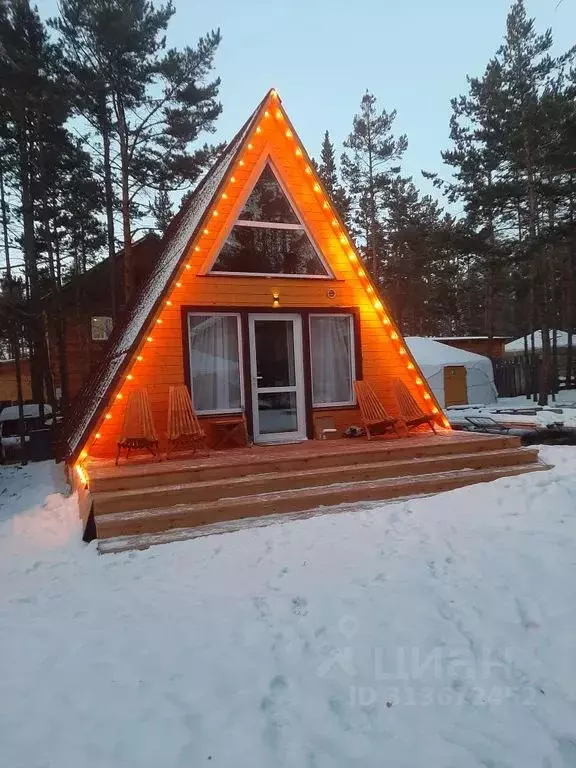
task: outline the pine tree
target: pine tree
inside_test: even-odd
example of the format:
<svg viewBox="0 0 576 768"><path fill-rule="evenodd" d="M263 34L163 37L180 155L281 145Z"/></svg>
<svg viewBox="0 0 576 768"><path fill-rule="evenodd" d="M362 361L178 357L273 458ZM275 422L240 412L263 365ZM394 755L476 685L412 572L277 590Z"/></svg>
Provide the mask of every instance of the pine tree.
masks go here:
<svg viewBox="0 0 576 768"><path fill-rule="evenodd" d="M166 189L161 187L156 194L153 202L150 207L150 212L154 219L156 229L163 235L166 231L168 226L174 215L169 195Z"/></svg>
<svg viewBox="0 0 576 768"><path fill-rule="evenodd" d="M407 146L407 138L403 135L395 139L391 131L397 112L377 111L375 97L366 91L361 101L360 113L354 117L352 132L343 144L351 153L342 155L342 172L352 204L352 219L365 243L366 255L374 277L379 279L381 254L385 249L385 233L382 225L383 213L386 207L392 180L398 176L400 169L395 164L399 162Z"/></svg>
<svg viewBox="0 0 576 768"><path fill-rule="evenodd" d="M208 81L220 39L219 30L200 38L195 48L187 47L181 51L165 49L165 31L175 11L171 1L157 8L145 0L63 0L60 7L60 18L53 21L64 43L68 68L79 88L88 86L86 100L79 99L80 107L100 128L106 160L106 142L115 142L119 156L119 172L114 180L119 190L122 218L125 301L129 301L132 293L132 222L149 211L149 202L142 204L142 195L151 189L173 189L184 183L193 183L213 157L213 148L205 145L190 153L190 147L204 131L210 132L222 108L217 99L220 80Z"/></svg>
<svg viewBox="0 0 576 768"><path fill-rule="evenodd" d="M334 148L328 131L326 131L323 140L320 158L320 162L317 166L319 175L335 206L340 216L344 222L348 224L350 202L345 191L339 181Z"/></svg>

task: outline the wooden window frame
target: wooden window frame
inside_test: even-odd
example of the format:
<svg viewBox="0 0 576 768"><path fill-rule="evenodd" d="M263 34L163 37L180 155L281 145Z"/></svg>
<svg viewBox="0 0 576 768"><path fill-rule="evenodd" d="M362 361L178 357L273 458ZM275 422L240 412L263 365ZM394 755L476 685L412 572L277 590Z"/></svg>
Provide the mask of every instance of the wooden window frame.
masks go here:
<svg viewBox="0 0 576 768"><path fill-rule="evenodd" d="M206 417L211 416L236 414L245 412L245 397L244 362L243 358L244 352L243 345L242 318L241 313L237 311L207 311L195 310L186 312L186 323L187 333L186 346L188 353L185 359L187 365L188 373L187 381L195 413L199 416ZM191 365L191 337L189 319L191 317L223 317L236 317L236 325L238 352L238 359L240 383L240 407L230 409L204 410L198 410L194 403L193 376Z"/></svg>
<svg viewBox="0 0 576 768"><path fill-rule="evenodd" d="M311 342L312 332L312 319L316 317L347 317L349 321L350 347L351 399L347 401L336 402L332 403L315 403L313 399L314 386L313 385L313 365L311 345L310 342L310 371L312 394L312 407L315 409L326 409L352 407L356 405L356 400L353 383L356 379L356 342L355 321L354 315L343 312L311 312L308 316L308 333L309 341Z"/></svg>

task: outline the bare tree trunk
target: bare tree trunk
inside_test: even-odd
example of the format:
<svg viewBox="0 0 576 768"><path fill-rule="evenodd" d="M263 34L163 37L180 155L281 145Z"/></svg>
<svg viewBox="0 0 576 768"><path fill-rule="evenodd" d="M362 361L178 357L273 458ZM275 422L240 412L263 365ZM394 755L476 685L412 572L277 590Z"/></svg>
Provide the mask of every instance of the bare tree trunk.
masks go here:
<svg viewBox="0 0 576 768"><path fill-rule="evenodd" d="M111 164L110 129L110 120L106 102L106 95L103 91L100 100L100 128L103 144L103 161L107 238L110 281L110 288L111 310L113 321L115 321L117 309L116 284L116 275L114 219L114 199Z"/></svg>
<svg viewBox="0 0 576 768"><path fill-rule="evenodd" d="M127 306L132 296L133 290L132 247L131 232L130 209L129 175L128 130L123 102L122 94L116 94L114 100L118 125L118 133L120 149L121 169L121 194L123 241L123 248L124 301Z"/></svg>

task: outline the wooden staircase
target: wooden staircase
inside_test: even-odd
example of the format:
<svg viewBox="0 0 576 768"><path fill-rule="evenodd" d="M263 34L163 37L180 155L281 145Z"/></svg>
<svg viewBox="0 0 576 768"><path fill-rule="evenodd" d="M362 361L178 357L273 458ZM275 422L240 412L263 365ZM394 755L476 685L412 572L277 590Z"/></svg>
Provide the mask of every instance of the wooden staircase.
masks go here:
<svg viewBox="0 0 576 768"><path fill-rule="evenodd" d="M438 436L418 436L409 439L371 442L363 441L316 441L298 446L261 447L213 454L206 458L127 465L118 468L91 466L89 470L93 519L101 551L119 551L197 535L199 527L263 516L299 513L317 508L364 501L385 500L440 492L471 484L547 468L538 462L537 448L521 448L517 437L446 433Z"/></svg>

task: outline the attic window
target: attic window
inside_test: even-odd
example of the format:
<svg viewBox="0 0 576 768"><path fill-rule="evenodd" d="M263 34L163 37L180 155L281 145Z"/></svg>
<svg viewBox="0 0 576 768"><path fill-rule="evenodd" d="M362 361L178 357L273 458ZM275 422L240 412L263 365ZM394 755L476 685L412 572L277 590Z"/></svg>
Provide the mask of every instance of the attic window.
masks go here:
<svg viewBox="0 0 576 768"><path fill-rule="evenodd" d="M331 277L330 272L316 249L269 163L265 167L244 205L211 270L218 273L262 275L281 274L305 277Z"/></svg>

